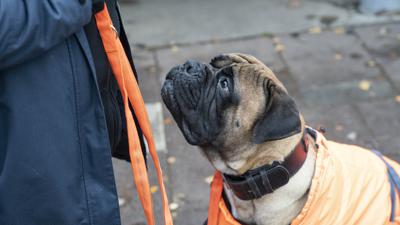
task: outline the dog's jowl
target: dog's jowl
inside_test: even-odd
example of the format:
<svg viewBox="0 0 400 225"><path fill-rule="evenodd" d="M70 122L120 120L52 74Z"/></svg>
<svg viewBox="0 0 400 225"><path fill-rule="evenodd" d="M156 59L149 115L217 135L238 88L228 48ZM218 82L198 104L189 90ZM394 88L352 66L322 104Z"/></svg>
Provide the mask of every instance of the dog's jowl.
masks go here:
<svg viewBox="0 0 400 225"><path fill-rule="evenodd" d="M400 204L397 190L400 186L399 172L400 166L396 163L375 152L358 147L326 140L323 135L307 126L293 99L282 84L269 68L252 56L241 54L226 54L215 57L210 63L189 61L170 70L162 89L162 97L187 141L193 145L197 145L216 169L210 204L209 225L227 225L250 224L262 225L339 224L400 224Z"/></svg>

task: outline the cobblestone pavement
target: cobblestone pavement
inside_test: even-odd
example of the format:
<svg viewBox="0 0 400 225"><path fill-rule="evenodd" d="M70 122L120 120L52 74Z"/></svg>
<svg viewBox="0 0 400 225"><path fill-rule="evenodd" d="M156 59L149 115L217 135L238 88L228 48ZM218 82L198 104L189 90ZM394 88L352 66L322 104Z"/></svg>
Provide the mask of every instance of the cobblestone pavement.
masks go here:
<svg viewBox="0 0 400 225"><path fill-rule="evenodd" d="M138 47L134 48L134 58L140 78L140 84L152 118L170 201L172 205L175 224L182 225L200 225L206 218L209 193L209 185L206 181L213 172L211 165L204 159L196 148L187 144L165 107L161 105L160 88L167 71L172 67L189 59L194 59L207 62L215 55L228 52L240 52L254 55L272 68L288 89L290 93L296 100L308 124L316 128L323 126L327 131L326 135L328 139L378 149L396 160L400 159L400 24L383 23L379 25L350 26L321 29L317 27L300 32L271 35L261 35L224 41L212 41L181 45L173 45L161 48L146 49ZM118 160L114 160L115 170L120 201L123 225L144 225L145 221L133 186L129 164ZM159 191L153 186L155 207L157 212L157 220L160 221L161 211ZM155 173L150 163L151 181L155 184Z"/></svg>

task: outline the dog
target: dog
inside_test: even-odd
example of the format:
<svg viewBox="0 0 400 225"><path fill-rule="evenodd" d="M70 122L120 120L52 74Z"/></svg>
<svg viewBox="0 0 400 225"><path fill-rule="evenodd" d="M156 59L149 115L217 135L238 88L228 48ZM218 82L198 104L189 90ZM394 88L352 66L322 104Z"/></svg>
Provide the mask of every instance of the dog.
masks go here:
<svg viewBox="0 0 400 225"><path fill-rule="evenodd" d="M199 146L203 154L223 177L224 202L231 207L230 212L238 224L275 225L300 224L381 224L400 223L400 212L394 205L399 205L397 193L400 182L397 175L400 170L399 165L381 155L358 147L327 141L322 134L307 126L294 100L283 85L269 68L253 56L237 53L218 55L207 64L194 61L189 61L170 70L163 85L161 92L163 100L189 144Z"/></svg>

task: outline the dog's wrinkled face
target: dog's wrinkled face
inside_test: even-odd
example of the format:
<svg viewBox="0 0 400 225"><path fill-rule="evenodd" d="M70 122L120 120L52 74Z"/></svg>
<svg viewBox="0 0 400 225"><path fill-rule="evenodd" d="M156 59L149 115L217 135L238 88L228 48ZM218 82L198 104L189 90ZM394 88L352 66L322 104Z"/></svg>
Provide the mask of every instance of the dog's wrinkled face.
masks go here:
<svg viewBox="0 0 400 225"><path fill-rule="evenodd" d="M244 164L248 164L248 158L268 143L275 145L288 144L292 143L279 140L285 140L301 132L303 126L301 117L294 102L282 84L275 76L270 69L252 56L241 54L227 54L215 57L210 64L206 64L193 61L189 61L172 69L168 74L162 89L162 96L164 101L187 140L190 144L200 146L208 158L218 167L217 161L221 161L227 166L237 172Z"/></svg>

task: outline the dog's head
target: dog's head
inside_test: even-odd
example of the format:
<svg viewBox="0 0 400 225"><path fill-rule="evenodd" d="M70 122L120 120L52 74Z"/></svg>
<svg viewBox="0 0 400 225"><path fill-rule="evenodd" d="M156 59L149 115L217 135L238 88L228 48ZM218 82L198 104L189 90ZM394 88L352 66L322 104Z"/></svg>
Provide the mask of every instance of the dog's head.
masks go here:
<svg viewBox="0 0 400 225"><path fill-rule="evenodd" d="M269 68L252 56L241 54L227 54L216 57L208 64L192 61L187 62L172 69L168 74L162 89L162 96L164 101L185 137L190 144L199 146L208 158L219 170L229 173L240 173L261 163L255 156L261 154L271 160L282 160L286 155L286 149L294 147L300 139L304 124L301 116L294 101L288 94L286 89Z"/></svg>

